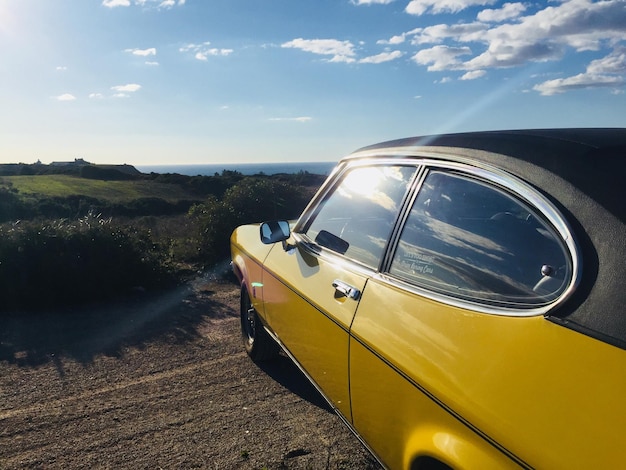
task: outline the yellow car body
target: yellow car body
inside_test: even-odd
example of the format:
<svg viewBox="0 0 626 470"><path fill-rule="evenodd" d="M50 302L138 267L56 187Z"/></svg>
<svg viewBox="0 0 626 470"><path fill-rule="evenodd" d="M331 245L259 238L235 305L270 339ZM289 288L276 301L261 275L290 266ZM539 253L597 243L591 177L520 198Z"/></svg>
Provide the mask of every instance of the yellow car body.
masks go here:
<svg viewBox="0 0 626 470"><path fill-rule="evenodd" d="M593 214L602 230L590 227L581 232L592 203L587 203L579 215L573 203L582 196L570 193L569 182L558 183L566 189L557 195L537 190L537 186L512 174L518 162L507 153L486 153L482 144L479 159L473 161L443 138L439 149L430 138L428 146L388 144L362 150L343 160L299 219L277 239L261 241L270 226L257 224L238 227L231 237L233 267L242 284L242 326L247 349L256 360L272 357L272 346L259 356L254 348L269 340L278 345L294 360L342 418L385 467L393 469L442 468L490 469L511 468L620 468L626 465L626 353L618 332L612 337L609 330L595 331L595 324L578 325L577 309L592 308L597 288L621 301L624 269L603 272L605 259L624 255L623 210L606 210L606 202ZM418 193L428 186L428 174L439 171L456 175L468 170L472 181L488 174L482 185L493 184L498 192L510 191L546 221L537 231L553 230L571 267L558 290L535 301L502 301L495 297L471 298L422 283L423 272L438 269L437 262L414 253L416 278L402 274L395 263L412 213L407 207L420 201ZM400 204L392 210L398 215L386 238L369 237L368 243L384 240L379 260L370 262L368 253L352 257L341 247L314 241L306 233L334 191L343 191L351 168L398 164L414 171ZM596 247L597 265L588 260L589 242ZM560 311L574 312L572 319L555 315ZM463 243L471 243L469 232L464 232ZM625 142L626 134L620 131L617 142ZM456 233L448 228L444 235L451 237ZM619 314L624 304L611 308ZM599 242L612 242L610 248Z"/></svg>

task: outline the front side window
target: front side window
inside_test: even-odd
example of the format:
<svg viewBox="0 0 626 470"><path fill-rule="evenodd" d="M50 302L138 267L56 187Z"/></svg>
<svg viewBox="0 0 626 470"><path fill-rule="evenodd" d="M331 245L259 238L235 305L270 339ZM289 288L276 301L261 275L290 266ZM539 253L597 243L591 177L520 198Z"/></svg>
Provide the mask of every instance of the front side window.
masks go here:
<svg viewBox="0 0 626 470"><path fill-rule="evenodd" d="M325 200L318 207L305 227L304 233L317 244L334 251L374 269L378 267L381 258L403 200L416 169L411 166L381 166L356 167L347 171L339 183Z"/></svg>
<svg viewBox="0 0 626 470"><path fill-rule="evenodd" d="M492 184L467 176L445 171L431 171L425 179L409 214L390 267L390 273L410 283L440 293L468 300L505 306L532 307L546 304L555 299L565 290L572 275L572 265L564 243L556 232L537 211L520 199Z"/></svg>

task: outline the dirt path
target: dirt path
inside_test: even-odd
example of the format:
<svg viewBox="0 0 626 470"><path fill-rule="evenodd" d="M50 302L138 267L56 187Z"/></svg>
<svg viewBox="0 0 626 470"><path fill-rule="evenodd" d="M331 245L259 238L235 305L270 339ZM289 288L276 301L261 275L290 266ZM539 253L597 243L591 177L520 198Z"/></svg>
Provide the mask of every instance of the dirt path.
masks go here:
<svg viewBox="0 0 626 470"><path fill-rule="evenodd" d="M196 282L194 286L148 301L140 298L111 310L85 309L26 317L0 318L0 469L29 468L102 468L313 469L376 469L380 468L292 364L285 357L260 368L248 359L240 344L237 310L238 292L236 285L203 281Z"/></svg>

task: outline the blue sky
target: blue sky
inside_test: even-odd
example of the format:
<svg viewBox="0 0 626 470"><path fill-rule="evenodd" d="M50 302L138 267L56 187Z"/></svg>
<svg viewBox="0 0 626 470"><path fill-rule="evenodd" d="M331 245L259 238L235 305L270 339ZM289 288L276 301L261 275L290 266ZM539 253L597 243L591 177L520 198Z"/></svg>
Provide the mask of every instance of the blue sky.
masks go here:
<svg viewBox="0 0 626 470"><path fill-rule="evenodd" d="M489 129L561 127L626 127L626 0L515 2L483 0L0 0L0 162L68 161L80 157L94 163L127 163L136 165L308 161L334 161L360 146L407 136Z"/></svg>

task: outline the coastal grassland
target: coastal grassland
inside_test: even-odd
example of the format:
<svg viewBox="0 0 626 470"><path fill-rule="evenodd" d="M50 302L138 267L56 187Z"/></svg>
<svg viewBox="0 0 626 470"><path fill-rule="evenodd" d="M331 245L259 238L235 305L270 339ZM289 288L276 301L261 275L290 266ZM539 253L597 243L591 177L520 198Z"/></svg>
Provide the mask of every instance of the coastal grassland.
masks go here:
<svg viewBox="0 0 626 470"><path fill-rule="evenodd" d="M64 305L106 301L135 292L167 289L200 272L228 274L229 238L235 226L272 219L295 219L324 178L306 174L273 176L225 173L208 177L188 177L181 175L144 175L128 180L103 180L64 175L27 175L0 177L0 296L3 300L0 311L59 307Z"/></svg>
<svg viewBox="0 0 626 470"><path fill-rule="evenodd" d="M163 183L147 179L142 179L118 181L109 181L83 178L70 175L25 175L23 176L8 176L0 177L0 188L10 188L26 199L46 197L66 197L79 195L115 203L120 203L142 198L159 198L169 202L176 202L180 200L194 199L195 197L189 190L179 185Z"/></svg>

